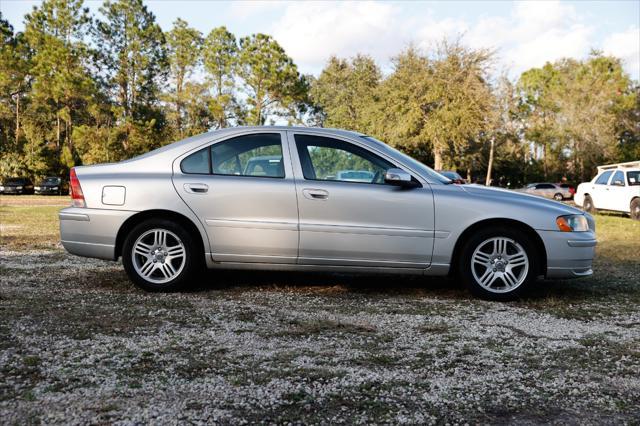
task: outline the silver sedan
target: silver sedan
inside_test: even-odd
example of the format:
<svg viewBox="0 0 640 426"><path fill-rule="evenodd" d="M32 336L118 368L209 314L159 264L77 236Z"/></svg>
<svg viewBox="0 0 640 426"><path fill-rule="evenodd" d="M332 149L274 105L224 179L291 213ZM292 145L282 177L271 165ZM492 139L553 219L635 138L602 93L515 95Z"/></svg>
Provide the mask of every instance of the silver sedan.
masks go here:
<svg viewBox="0 0 640 426"><path fill-rule="evenodd" d="M513 299L542 276L549 278L583 277L590 275L596 240L592 216L560 203L510 191L473 185L458 185L419 162L369 136L351 131L290 127L243 127L216 131L186 139L120 163L72 168L70 179L73 206L59 213L62 244L71 254L122 261L131 281L147 291L169 291L183 288L197 279L200 268L254 269L398 273L431 276L456 275L476 296L497 300Z"/></svg>

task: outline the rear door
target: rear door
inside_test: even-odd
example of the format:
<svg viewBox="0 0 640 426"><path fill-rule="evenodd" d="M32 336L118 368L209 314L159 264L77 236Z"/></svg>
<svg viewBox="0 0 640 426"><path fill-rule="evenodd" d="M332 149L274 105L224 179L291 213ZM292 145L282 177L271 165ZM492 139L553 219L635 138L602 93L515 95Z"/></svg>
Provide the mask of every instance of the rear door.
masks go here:
<svg viewBox="0 0 640 426"><path fill-rule="evenodd" d="M235 136L203 148L182 157L179 169L174 168L174 186L187 205L193 210L207 230L212 258L217 261L238 262L295 263L298 250L298 213L295 189L288 147L282 143L287 132L263 131Z"/></svg>
<svg viewBox="0 0 640 426"><path fill-rule="evenodd" d="M384 174L388 168L400 166L390 159L369 149L363 144L328 136L290 132L289 139L294 165L299 208L300 226L299 263L314 264L424 268L429 266L433 250L434 208L432 192L428 184L412 189L401 188L384 183Z"/></svg>

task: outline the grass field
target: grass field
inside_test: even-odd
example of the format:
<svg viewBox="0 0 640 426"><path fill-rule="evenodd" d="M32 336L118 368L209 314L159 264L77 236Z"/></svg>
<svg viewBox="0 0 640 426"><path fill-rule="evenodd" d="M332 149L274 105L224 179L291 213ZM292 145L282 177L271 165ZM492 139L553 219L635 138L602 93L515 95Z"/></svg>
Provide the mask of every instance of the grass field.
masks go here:
<svg viewBox="0 0 640 426"><path fill-rule="evenodd" d="M66 254L58 243L57 205L37 206L37 198L3 197L0 201L0 423L187 423L191 422L340 423L591 423L640 423L640 223L615 215L597 215L598 246L594 277L572 281L542 281L522 300L510 303L493 303L471 299L455 282L443 279L288 273L215 272L204 275L194 291L176 294L146 294L132 287L119 263L79 258ZM58 204L68 204L68 197L61 197Z"/></svg>

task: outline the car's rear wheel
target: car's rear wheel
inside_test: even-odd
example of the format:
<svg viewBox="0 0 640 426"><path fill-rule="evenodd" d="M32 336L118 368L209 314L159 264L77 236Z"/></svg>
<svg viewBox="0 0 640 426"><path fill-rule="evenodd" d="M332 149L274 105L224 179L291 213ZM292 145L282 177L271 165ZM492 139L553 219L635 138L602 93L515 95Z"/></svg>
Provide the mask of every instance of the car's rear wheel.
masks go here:
<svg viewBox="0 0 640 426"><path fill-rule="evenodd" d="M585 211L592 214L596 213L596 210L592 199L589 195L585 195L583 203L583 207L584 211Z"/></svg>
<svg viewBox="0 0 640 426"><path fill-rule="evenodd" d="M640 220L640 198L636 198L631 201L630 206L630 215L632 219L636 220Z"/></svg>
<svg viewBox="0 0 640 426"><path fill-rule="evenodd" d="M202 253L199 253L198 246L192 236L181 226L174 222L162 219L152 219L141 223L132 229L124 242L122 255L124 268L131 280L139 287L148 291L174 291L186 288L191 282L202 266Z"/></svg>
<svg viewBox="0 0 640 426"><path fill-rule="evenodd" d="M463 246L458 269L461 278L473 295L484 299L504 301L518 298L531 282L535 280L537 273L536 252L535 245L527 234L515 228L506 228L490 227L475 233Z"/></svg>
<svg viewBox="0 0 640 426"><path fill-rule="evenodd" d="M560 193L556 193L553 198L554 198L554 200L558 201L562 201L564 197Z"/></svg>

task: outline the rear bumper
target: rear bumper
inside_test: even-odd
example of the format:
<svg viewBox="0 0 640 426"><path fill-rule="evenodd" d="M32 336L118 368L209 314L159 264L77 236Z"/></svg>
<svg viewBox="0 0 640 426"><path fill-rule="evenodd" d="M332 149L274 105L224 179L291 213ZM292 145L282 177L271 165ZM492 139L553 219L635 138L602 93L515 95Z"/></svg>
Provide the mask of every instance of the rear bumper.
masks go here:
<svg viewBox="0 0 640 426"><path fill-rule="evenodd" d="M61 241L63 246L69 253L81 256L112 260L117 258L115 251L116 239L119 230L124 222L136 212L129 211L94 209L69 207L61 210L59 214Z"/></svg>
<svg viewBox="0 0 640 426"><path fill-rule="evenodd" d="M538 231L544 243L547 254L547 268L545 276L548 278L576 278L589 276L593 274L592 265L595 254L595 247L597 243L594 232L590 231L584 232Z"/></svg>

